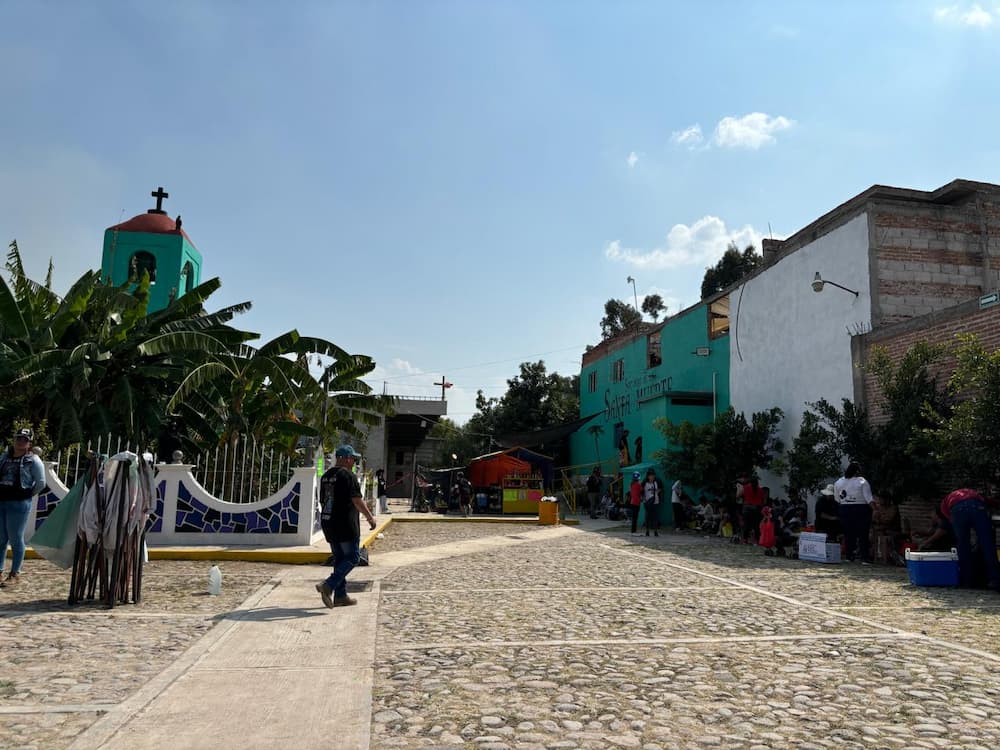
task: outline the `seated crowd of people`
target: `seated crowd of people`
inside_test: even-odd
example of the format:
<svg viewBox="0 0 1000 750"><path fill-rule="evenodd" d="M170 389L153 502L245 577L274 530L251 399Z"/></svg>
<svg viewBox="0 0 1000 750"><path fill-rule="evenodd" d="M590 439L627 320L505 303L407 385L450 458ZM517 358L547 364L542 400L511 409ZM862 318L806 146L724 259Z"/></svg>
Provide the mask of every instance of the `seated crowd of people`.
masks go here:
<svg viewBox="0 0 1000 750"><path fill-rule="evenodd" d="M803 530L825 533L830 541L844 542L838 503L831 484L822 489L816 501L813 523L809 523L807 504L801 499L770 498L769 488L752 486L747 482L747 493L761 491L762 499L759 505L742 503L738 500L726 503L702 494L695 503L686 493L682 494L680 504L674 503L674 528L679 531L690 531L722 537L739 544L762 544L765 555L796 556L798 537ZM874 503L873 508L869 547L872 558L880 562L904 565L902 551L908 547L921 551L948 551L956 545L951 524L936 504L926 526L912 531L901 519L898 507L890 503ZM771 529L762 535L762 524L770 524Z"/></svg>
<svg viewBox="0 0 1000 750"><path fill-rule="evenodd" d="M645 476L634 470L626 490L617 488L617 477L600 496L596 490L604 488L599 466L588 480L587 492L591 517L631 518L631 534L638 534L638 521L641 515L646 535L659 535L660 518L666 502L670 502L675 531L716 535L737 543L762 546L765 555L797 557L801 532L825 533L827 542L840 543L843 560L905 565L905 551L956 551L962 586L986 584L1000 591L1000 563L997 559L993 509L1000 505L1000 498L987 498L972 488L953 490L944 499L929 506L926 524L913 520L913 505L905 519L900 515L900 506L874 494L855 461L844 468L844 476L820 490L811 519L805 500L794 494L790 499L772 498L768 488L760 486L756 478L740 478L733 493L721 498L700 494L696 503L677 479L668 491L654 468L648 468Z"/></svg>

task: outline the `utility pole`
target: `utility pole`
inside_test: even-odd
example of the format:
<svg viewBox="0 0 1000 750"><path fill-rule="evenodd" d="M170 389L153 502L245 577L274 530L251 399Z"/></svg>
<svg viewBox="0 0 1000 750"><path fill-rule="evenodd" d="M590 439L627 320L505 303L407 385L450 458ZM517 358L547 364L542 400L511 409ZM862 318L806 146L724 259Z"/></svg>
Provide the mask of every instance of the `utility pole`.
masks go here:
<svg viewBox="0 0 1000 750"><path fill-rule="evenodd" d="M635 304L635 308L638 313L639 307L637 299L637 294L636 290L635 279L631 276L627 276L627 283L631 283L633 287L633 291Z"/></svg>

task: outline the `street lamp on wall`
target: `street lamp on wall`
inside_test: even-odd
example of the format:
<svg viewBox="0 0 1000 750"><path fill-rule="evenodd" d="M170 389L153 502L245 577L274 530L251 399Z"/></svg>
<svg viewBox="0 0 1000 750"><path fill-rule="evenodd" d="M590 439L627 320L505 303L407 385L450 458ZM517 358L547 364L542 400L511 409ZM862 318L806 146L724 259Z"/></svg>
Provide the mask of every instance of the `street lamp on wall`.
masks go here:
<svg viewBox="0 0 1000 750"><path fill-rule="evenodd" d="M828 280L822 278L820 273L816 272L811 285L814 292L819 293L823 291L824 286L828 284L843 290L854 295L857 299L859 292L848 288L835 282Z"/></svg>

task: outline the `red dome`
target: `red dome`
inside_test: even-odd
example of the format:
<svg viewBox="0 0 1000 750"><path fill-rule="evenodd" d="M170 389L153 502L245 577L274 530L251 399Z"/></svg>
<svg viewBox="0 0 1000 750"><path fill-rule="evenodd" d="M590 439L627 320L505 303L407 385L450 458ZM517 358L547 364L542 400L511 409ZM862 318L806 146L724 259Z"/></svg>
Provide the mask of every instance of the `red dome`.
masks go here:
<svg viewBox="0 0 1000 750"><path fill-rule="evenodd" d="M164 213L143 213L115 226L110 227L108 231L117 231L143 233L172 234L180 234L190 241L189 237L183 229L177 230L175 220Z"/></svg>

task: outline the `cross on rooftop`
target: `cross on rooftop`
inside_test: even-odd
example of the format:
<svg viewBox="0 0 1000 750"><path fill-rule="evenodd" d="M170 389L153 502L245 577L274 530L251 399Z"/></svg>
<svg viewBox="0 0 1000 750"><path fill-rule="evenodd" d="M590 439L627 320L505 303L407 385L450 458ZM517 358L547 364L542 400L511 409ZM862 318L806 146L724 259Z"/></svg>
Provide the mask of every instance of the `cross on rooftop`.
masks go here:
<svg viewBox="0 0 1000 750"><path fill-rule="evenodd" d="M161 185L157 190L151 193L152 197L156 198L156 209L148 209L148 213L155 214L166 214L166 211L162 210L162 201L170 195L162 189Z"/></svg>

